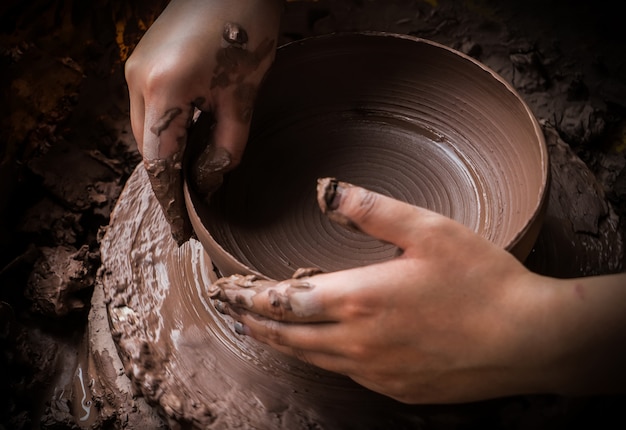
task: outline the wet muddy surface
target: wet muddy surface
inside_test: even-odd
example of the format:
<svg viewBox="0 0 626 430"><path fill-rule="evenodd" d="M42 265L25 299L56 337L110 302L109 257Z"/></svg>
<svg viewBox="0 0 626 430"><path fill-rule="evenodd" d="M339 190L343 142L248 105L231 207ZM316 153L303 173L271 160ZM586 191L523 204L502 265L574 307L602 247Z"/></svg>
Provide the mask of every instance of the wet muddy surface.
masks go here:
<svg viewBox="0 0 626 430"><path fill-rule="evenodd" d="M3 83L0 137L0 376L5 400L0 404L0 428L13 429L116 428L153 428L177 421L176 399L170 398L159 411L166 419L158 418L127 377L112 340L107 344L108 321L102 318L104 297L98 287L101 240L116 202L140 160L130 129L127 95L122 73L125 57L165 2L119 2L36 1L9 1L0 6L0 74ZM496 2L492 1L322 0L287 3L279 44L309 36L347 30L375 30L396 32L430 39L462 51L492 68L517 89L544 128L552 160L553 187L546 222L551 229L541 237L527 263L532 269L558 277L622 271L625 262L622 241L626 216L626 59L619 15L613 4L557 1ZM508 429L602 427L613 420L625 425L623 396L571 399L549 396L524 397L432 408L415 423L415 428L497 428ZM220 410L218 406L205 414L200 424L219 423ZM571 237L576 246L565 250L553 245Z"/></svg>

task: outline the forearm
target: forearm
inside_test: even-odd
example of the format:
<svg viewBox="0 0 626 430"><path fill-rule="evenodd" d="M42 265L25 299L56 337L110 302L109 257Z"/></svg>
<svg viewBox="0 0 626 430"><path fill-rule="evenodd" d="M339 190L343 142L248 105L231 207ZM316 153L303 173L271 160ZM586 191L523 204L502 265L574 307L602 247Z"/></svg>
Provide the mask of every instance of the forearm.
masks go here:
<svg viewBox="0 0 626 430"><path fill-rule="evenodd" d="M618 392L626 392L626 273L611 275L561 280L539 277L540 283L530 288L542 288L542 283L549 291L548 305L538 319L544 327L535 335L547 337L542 341L543 348L549 352L550 361L545 375L541 375L551 386L545 387L550 391L565 395L604 394Z"/></svg>

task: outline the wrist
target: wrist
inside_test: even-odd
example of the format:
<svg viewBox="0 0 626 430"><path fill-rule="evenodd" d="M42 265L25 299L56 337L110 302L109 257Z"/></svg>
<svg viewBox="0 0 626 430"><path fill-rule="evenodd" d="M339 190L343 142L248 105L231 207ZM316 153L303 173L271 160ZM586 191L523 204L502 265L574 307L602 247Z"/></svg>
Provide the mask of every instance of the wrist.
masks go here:
<svg viewBox="0 0 626 430"><path fill-rule="evenodd" d="M561 292L557 280L541 276L531 272L524 272L505 283L506 292L503 307L504 323L501 331L503 350L501 358L505 395L544 394L557 392L562 378L560 364L562 352L562 324L560 312L557 307L561 306Z"/></svg>
<svg viewBox="0 0 626 430"><path fill-rule="evenodd" d="M529 381L534 381L534 391L567 395L583 395L604 394L621 391L626 387L626 375L623 364L626 360L626 278L624 274L618 275L572 279L556 279L530 274L525 283L532 297L527 315L530 331L524 330L527 347L534 357L529 357Z"/></svg>

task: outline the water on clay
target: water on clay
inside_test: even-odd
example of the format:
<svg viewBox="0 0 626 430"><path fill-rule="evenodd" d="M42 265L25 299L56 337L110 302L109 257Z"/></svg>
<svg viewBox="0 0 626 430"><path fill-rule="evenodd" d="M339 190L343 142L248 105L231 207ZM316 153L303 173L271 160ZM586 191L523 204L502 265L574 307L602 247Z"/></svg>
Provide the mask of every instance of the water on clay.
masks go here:
<svg viewBox="0 0 626 430"><path fill-rule="evenodd" d="M345 377L320 370L274 351L248 338L237 336L231 328L232 320L216 311L207 295L207 290L214 278L211 262L199 242L192 240L178 248L169 235L168 226L150 188L145 172L140 166L133 174L120 198L101 246L104 270L103 283L113 335L117 341L126 371L147 399L158 406L174 422L192 422L199 426L213 425L217 428L251 427L258 428L335 428L345 426L353 428L372 428L386 424L396 428L414 428L420 422L419 407L406 405L364 389Z"/></svg>

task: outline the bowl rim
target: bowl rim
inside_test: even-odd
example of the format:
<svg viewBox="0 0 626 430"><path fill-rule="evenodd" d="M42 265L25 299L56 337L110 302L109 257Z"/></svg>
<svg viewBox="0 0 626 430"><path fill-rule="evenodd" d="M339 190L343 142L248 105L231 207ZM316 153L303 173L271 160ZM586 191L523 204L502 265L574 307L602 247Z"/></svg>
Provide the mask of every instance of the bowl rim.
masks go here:
<svg viewBox="0 0 626 430"><path fill-rule="evenodd" d="M485 64L458 50L439 42L407 34L379 31L344 31L312 36L285 43L277 48L276 58L279 58L280 52L310 43L315 43L320 40L348 37L361 37L365 40L369 38L382 38L399 39L429 45L449 52L481 69L502 85L506 91L512 94L526 113L526 117L532 125L539 149L541 178L536 202L531 215L513 237L501 247L515 256L518 260L523 261L530 253L539 234L547 206L550 177L550 167L549 154L544 133L538 120L526 102L515 88L499 74ZM194 204L192 195L186 175L184 175L183 186L185 203L191 220L194 231L207 252L213 260L227 260L228 264L239 266L241 274L252 274L265 279L270 279L265 275L244 264L223 248L203 225ZM208 242L222 254L216 258L209 251L204 241Z"/></svg>

